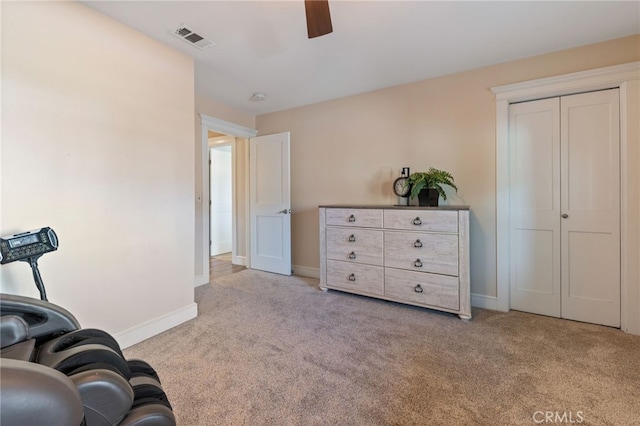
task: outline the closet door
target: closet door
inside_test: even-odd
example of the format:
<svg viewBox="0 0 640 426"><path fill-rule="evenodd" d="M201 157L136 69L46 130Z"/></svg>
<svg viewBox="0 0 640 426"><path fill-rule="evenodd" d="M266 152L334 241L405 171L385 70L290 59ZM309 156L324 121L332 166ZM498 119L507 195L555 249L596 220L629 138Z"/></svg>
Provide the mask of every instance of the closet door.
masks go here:
<svg viewBox="0 0 640 426"><path fill-rule="evenodd" d="M620 323L620 150L619 90L607 90L515 104L510 106L510 263L511 309L618 327Z"/></svg>
<svg viewBox="0 0 640 426"><path fill-rule="evenodd" d="M561 278L560 257L560 127L559 97L516 104L510 106L510 249L510 308L539 314L560 317L561 311L560 282Z"/></svg>
<svg viewBox="0 0 640 426"><path fill-rule="evenodd" d="M561 207L562 317L616 327L620 326L620 161L619 89L601 91L561 97Z"/></svg>

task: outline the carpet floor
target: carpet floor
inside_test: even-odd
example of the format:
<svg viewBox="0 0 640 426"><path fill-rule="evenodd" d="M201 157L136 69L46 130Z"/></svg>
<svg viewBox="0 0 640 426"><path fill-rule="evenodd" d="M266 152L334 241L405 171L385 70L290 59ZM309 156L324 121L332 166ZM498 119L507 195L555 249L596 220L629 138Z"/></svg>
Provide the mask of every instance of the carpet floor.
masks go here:
<svg viewBox="0 0 640 426"><path fill-rule="evenodd" d="M333 291L320 292L317 279L281 276L253 270L247 270L220 278L194 291L200 314L195 319L124 350L127 358L142 358L157 368L180 425L512 425L574 423L593 425L640 425L640 338L611 328L517 312L506 313L474 308L472 321L463 322L455 315Z"/></svg>

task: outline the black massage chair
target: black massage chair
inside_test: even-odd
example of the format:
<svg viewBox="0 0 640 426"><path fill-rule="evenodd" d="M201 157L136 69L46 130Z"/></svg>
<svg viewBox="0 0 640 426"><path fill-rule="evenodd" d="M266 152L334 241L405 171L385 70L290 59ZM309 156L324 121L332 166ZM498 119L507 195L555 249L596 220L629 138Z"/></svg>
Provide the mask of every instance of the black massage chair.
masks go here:
<svg viewBox="0 0 640 426"><path fill-rule="evenodd" d="M0 426L80 426L135 425L174 426L177 422L155 371L145 361L125 359L119 346L111 335L97 329L81 329L75 317L63 308L46 301L21 296L2 294L0 298L0 394Z"/></svg>

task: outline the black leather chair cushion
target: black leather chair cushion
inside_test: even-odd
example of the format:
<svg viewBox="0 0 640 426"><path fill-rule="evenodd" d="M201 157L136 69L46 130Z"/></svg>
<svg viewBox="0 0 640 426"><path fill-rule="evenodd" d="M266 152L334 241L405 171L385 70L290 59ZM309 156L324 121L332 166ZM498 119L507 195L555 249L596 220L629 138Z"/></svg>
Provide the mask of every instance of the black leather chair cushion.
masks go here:
<svg viewBox="0 0 640 426"><path fill-rule="evenodd" d="M35 362L45 365L67 374L76 369L85 365L96 363L105 363L113 366L128 380L131 376L131 371L120 349L111 336L99 330L87 329L80 329L51 340L39 346Z"/></svg>
<svg viewBox="0 0 640 426"><path fill-rule="evenodd" d="M1 358L0 363L0 382L2 386L2 396L0 400L0 425L5 426L14 426L37 425L45 423L49 426L78 426L83 424L84 414L82 403L78 390L71 380L63 374L50 368L30 362Z"/></svg>

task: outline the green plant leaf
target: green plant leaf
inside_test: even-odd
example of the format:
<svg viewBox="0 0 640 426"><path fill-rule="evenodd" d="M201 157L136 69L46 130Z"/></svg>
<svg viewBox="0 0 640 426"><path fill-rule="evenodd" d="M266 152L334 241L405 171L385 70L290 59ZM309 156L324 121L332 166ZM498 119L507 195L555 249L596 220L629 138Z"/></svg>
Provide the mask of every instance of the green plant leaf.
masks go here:
<svg viewBox="0 0 640 426"><path fill-rule="evenodd" d="M427 172L415 172L410 175L409 181L412 185L410 198L414 198L424 189L432 188L437 190L440 195L445 201L447 198L446 193L441 185L447 185L453 188L457 191L457 187L454 182L454 178L449 172L430 167Z"/></svg>

